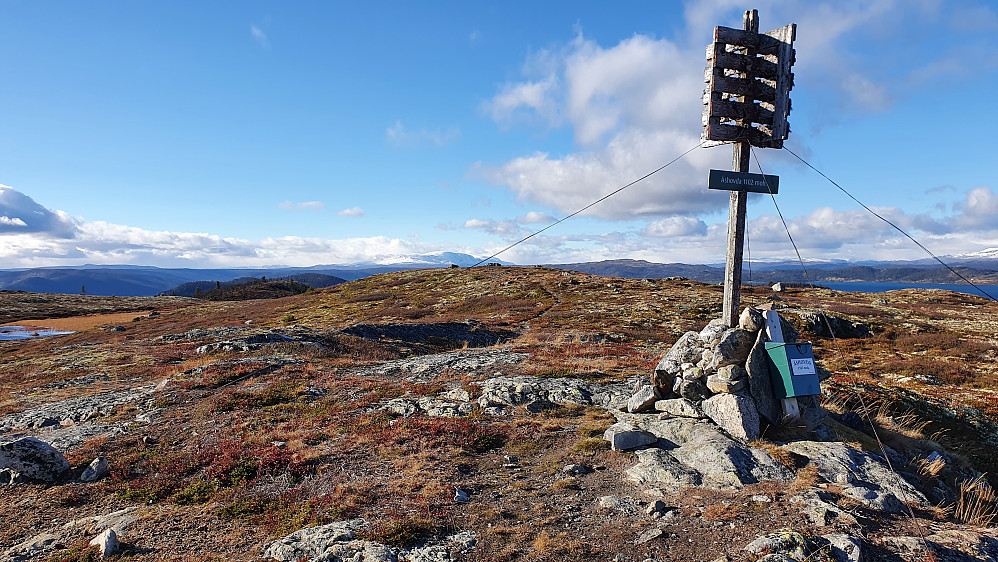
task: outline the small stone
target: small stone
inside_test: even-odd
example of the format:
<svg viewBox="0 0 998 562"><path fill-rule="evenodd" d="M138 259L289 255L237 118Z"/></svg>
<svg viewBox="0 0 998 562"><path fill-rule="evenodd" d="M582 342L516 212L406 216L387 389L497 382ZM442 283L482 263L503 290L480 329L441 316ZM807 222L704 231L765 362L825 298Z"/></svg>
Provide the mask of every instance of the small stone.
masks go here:
<svg viewBox="0 0 998 562"><path fill-rule="evenodd" d="M860 562L862 559L861 546L861 539L843 534L828 534L823 536L829 543L832 555L840 562Z"/></svg>
<svg viewBox="0 0 998 562"><path fill-rule="evenodd" d="M657 514L660 515L666 511L667 506L663 501L659 500L655 500L654 502L649 503L644 512L649 515Z"/></svg>
<svg viewBox="0 0 998 562"><path fill-rule="evenodd" d="M748 372L740 365L728 365L719 368L716 374L722 377L732 381L740 380L746 378Z"/></svg>
<svg viewBox="0 0 998 562"><path fill-rule="evenodd" d="M83 472L80 477L81 482L94 482L103 478L108 475L108 464L106 459L102 457L97 457Z"/></svg>
<svg viewBox="0 0 998 562"><path fill-rule="evenodd" d="M744 379L733 381L723 377L718 373L707 378L706 385L709 390L714 393L733 393L743 389L746 385Z"/></svg>
<svg viewBox="0 0 998 562"><path fill-rule="evenodd" d="M641 534L633 543L637 545L646 543L650 541L663 535L664 531L658 528L653 528Z"/></svg>
<svg viewBox="0 0 998 562"><path fill-rule="evenodd" d="M93 539L88 543L92 546L98 546L101 558L106 558L116 553L120 548L120 544L118 540L117 535L114 529L109 528Z"/></svg>
<svg viewBox="0 0 998 562"><path fill-rule="evenodd" d="M655 402L655 410L662 412L662 417L685 417L697 419L701 419L705 417L703 413L692 403L684 398L675 398L677 399L661 400Z"/></svg>
<svg viewBox="0 0 998 562"><path fill-rule="evenodd" d="M768 503L772 502L772 500L769 496L763 495L754 495L751 497L752 501L760 503Z"/></svg>
<svg viewBox="0 0 998 562"><path fill-rule="evenodd" d="M468 502L470 498L469 497L468 493L464 491L457 487L455 487L454 501L460 503Z"/></svg>
<svg viewBox="0 0 998 562"><path fill-rule="evenodd" d="M713 319L698 333L698 338L702 344L712 345L728 327L722 319Z"/></svg>
<svg viewBox="0 0 998 562"><path fill-rule="evenodd" d="M765 326L765 321L761 313L757 310L751 307L746 307L742 312L739 319L739 328L752 332L757 332Z"/></svg>
<svg viewBox="0 0 998 562"><path fill-rule="evenodd" d="M703 374L703 370L701 368L694 366L687 370L684 370L682 375L685 380L696 380L702 378Z"/></svg>
<svg viewBox="0 0 998 562"><path fill-rule="evenodd" d="M707 390L700 380L687 380L683 379L680 384L679 389L679 393L682 397L691 402L698 403L705 399Z"/></svg>
<svg viewBox="0 0 998 562"><path fill-rule="evenodd" d="M585 465L575 464L570 464L565 466L562 470L563 472L574 475L581 475L590 473L592 470L591 468Z"/></svg>
<svg viewBox="0 0 998 562"><path fill-rule="evenodd" d="M656 401L661 398L660 393L656 387L650 384L641 386L636 393L633 394L628 401L627 408L628 412L633 413L641 412L653 409Z"/></svg>
<svg viewBox="0 0 998 562"><path fill-rule="evenodd" d="M622 513L633 513L636 511L635 502L632 498L612 495L608 495L600 497L597 503L601 509L608 509L618 511Z"/></svg>
<svg viewBox="0 0 998 562"><path fill-rule="evenodd" d="M634 426L625 422L618 422L607 429L604 433L604 439L610 442L612 450L628 450L657 442L658 438L649 432L641 430Z"/></svg>

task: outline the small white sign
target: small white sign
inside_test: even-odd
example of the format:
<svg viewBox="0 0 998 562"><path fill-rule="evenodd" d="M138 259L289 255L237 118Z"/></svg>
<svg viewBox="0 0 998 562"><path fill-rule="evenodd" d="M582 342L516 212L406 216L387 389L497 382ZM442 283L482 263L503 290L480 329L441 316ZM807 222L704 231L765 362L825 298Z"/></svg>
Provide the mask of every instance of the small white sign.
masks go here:
<svg viewBox="0 0 998 562"><path fill-rule="evenodd" d="M815 365L813 359L809 358L795 358L790 360L791 362L791 370L793 375L812 375L816 374Z"/></svg>

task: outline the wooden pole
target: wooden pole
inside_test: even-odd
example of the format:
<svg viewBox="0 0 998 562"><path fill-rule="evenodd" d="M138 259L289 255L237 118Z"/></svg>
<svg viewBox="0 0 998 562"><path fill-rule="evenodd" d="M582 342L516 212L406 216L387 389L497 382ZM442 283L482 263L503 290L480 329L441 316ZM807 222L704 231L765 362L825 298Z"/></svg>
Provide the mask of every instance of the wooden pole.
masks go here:
<svg viewBox="0 0 998 562"><path fill-rule="evenodd" d="M729 208L728 237L724 283L722 318L727 327L734 327L738 324L742 270L747 192L733 190L730 194ZM738 142L733 144L733 155L732 170L738 172L748 172L750 161L750 142ZM758 33L759 25L757 10L745 11L742 29ZM751 100L740 97L737 101L751 103ZM737 125L751 125L738 120ZM749 51L750 58L755 54ZM747 74L752 74L750 67Z"/></svg>

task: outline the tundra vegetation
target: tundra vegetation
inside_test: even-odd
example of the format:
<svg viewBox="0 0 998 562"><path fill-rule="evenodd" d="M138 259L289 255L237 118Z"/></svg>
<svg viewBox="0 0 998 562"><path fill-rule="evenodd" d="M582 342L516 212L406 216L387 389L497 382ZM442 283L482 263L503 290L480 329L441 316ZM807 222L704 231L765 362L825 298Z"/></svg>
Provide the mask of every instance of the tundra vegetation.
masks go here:
<svg viewBox="0 0 998 562"><path fill-rule="evenodd" d="M544 268L495 267L395 272L281 298L207 302L185 298L0 293L0 323L45 326L70 323L79 331L70 335L0 343L0 437L28 433L53 444L72 466L55 481L0 485L0 552L49 535L55 538L34 550L40 560L92 560L98 555L88 541L113 523L119 534L121 560L257 560L266 545L306 528L348 521L350 537L396 549L416 561L418 548L469 532L475 538L445 552L453 560L742 560L766 555L741 550L762 534L794 528L808 557L822 555L812 538L838 532L862 539L865 560L984 559L998 542L993 474L998 473L998 305L977 297L938 290L907 290L869 294L799 289L775 295L767 288L745 288L742 305L773 304L814 347L818 366L831 374L820 399L847 449L880 453L870 422L885 446L906 458L894 468L923 490L939 484L954 493L897 511L877 509L847 493L848 482L830 482L791 445L814 429L796 425L766 427L751 446L775 460L790 477L729 488L639 486L626 472L639 462L634 452L613 450L603 437L636 383L646 384L654 367L682 335L720 317L721 287L682 279L619 279ZM833 339L795 310L819 312L869 327L871 336ZM813 493L845 515L822 526L806 515L799 501ZM552 399L526 401L502 398L526 379ZM107 475L83 482L83 472L97 458L107 459Z"/></svg>

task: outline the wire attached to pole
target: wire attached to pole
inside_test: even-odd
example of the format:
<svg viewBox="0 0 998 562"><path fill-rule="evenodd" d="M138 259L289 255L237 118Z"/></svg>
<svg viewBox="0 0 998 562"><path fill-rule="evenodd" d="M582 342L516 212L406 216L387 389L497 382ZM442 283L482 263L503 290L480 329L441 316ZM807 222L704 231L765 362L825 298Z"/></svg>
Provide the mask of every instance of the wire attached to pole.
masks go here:
<svg viewBox="0 0 998 562"><path fill-rule="evenodd" d="M624 185L595 201L557 221L515 242L471 266L476 267L535 236L579 214L624 190L640 182L670 166L703 145L703 141L696 145L662 166L629 183Z"/></svg>
<svg viewBox="0 0 998 562"><path fill-rule="evenodd" d="M917 240L891 221L876 212L859 200L843 187L784 145L782 148L791 154L812 170L824 178L871 214L878 218L899 232L924 251L937 262L968 284L973 287L990 300L998 302L996 298L943 261Z"/></svg>

